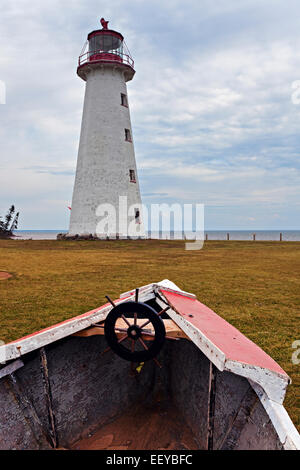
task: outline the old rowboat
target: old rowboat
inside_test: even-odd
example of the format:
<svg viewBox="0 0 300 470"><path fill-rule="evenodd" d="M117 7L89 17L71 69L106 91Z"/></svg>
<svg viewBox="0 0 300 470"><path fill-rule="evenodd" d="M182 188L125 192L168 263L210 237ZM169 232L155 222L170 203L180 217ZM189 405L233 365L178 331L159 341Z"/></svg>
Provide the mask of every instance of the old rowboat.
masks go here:
<svg viewBox="0 0 300 470"><path fill-rule="evenodd" d="M118 300L109 302L94 310L0 347L0 449L7 449L175 449L300 449L300 437L283 406L283 402L290 379L277 363L256 345L210 309L198 301L194 295L183 291L170 281L166 280L122 294Z"/></svg>

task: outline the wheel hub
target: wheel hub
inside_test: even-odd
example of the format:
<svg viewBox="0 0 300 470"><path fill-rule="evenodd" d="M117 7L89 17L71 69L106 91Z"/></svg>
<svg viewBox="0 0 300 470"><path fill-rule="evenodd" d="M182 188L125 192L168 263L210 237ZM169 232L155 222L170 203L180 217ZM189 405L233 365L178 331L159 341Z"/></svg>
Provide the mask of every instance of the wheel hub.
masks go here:
<svg viewBox="0 0 300 470"><path fill-rule="evenodd" d="M137 341L139 337L140 338L142 334L142 329L137 326L132 325L132 326L129 327L127 331L127 334L129 338L135 340L133 341Z"/></svg>

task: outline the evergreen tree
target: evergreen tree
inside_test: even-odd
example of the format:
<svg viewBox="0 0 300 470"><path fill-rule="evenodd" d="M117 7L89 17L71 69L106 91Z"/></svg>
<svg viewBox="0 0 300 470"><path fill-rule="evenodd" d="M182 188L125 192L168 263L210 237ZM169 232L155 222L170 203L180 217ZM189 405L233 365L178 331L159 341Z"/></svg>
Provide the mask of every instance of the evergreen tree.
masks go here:
<svg viewBox="0 0 300 470"><path fill-rule="evenodd" d="M9 238L13 235L13 231L17 229L19 216L19 212L18 211L15 215L15 207L13 204L9 209L6 215L4 221L0 215L0 237L3 238Z"/></svg>

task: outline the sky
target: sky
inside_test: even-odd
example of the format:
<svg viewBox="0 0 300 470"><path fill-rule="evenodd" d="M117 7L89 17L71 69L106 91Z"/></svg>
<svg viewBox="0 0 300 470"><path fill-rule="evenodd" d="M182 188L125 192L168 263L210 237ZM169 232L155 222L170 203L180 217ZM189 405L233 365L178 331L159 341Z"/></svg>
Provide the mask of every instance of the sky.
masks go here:
<svg viewBox="0 0 300 470"><path fill-rule="evenodd" d="M300 27L300 2L295 0L166 0L113 0L109 2L90 0L0 0L0 216L4 214L13 202L20 212L19 229L68 229L74 179L79 139L85 84L76 74L77 60L88 33L100 27L99 20L102 16L110 21L109 26L123 34L135 62L136 76L127 84L136 157L143 203L205 204L205 228L209 230L300 229L300 91Z"/></svg>

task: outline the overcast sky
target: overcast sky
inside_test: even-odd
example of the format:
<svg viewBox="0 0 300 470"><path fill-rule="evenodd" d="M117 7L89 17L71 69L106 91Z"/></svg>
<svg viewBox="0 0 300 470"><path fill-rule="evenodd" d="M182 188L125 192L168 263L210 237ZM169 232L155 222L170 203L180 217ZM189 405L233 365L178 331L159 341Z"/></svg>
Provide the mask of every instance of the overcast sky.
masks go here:
<svg viewBox="0 0 300 470"><path fill-rule="evenodd" d="M100 28L99 19L102 15L110 21L109 26L122 33L135 61L136 75L128 86L134 141L143 203L205 203L205 229L300 229L300 104L292 103L293 83L300 79L300 1L296 0L122 0L99 1L89 0L0 0L1 11L0 22L0 97L6 84L6 104L0 104L0 216L13 202L21 213L19 229L67 229L75 171L85 84L76 74L77 59L89 31Z"/></svg>

